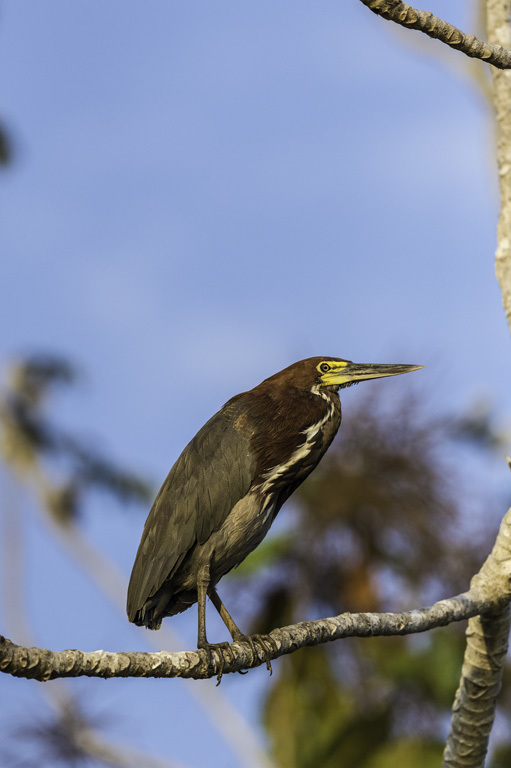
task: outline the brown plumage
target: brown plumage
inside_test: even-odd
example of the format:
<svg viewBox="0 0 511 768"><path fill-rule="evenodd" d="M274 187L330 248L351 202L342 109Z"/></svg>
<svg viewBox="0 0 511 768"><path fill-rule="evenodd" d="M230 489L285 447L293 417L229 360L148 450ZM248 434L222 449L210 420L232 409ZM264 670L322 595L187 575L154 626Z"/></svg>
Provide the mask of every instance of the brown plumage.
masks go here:
<svg viewBox="0 0 511 768"><path fill-rule="evenodd" d="M265 380L253 389L235 396L205 424L184 450L171 470L156 498L145 525L129 584L127 609L129 621L157 630L163 618L183 611L198 601L199 607L198 648L208 647L205 623L205 601L208 594L235 640L244 638L217 595L216 586L223 575L238 565L264 538L282 505L315 467L330 445L341 423L341 409L338 390L361 380L405 373L421 366L381 365L357 365L340 358L314 357L296 363Z"/></svg>

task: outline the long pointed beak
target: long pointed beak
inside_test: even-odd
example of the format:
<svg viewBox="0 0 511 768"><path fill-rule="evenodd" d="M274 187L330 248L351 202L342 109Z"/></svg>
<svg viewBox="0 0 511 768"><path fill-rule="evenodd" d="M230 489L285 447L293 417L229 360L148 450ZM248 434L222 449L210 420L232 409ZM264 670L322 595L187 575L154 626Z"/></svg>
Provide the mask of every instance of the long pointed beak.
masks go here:
<svg viewBox="0 0 511 768"><path fill-rule="evenodd" d="M392 364L358 364L347 361L347 363L341 367L332 370L326 373L322 376L322 380L325 385L344 386L359 381L379 378L398 375L421 369L424 366L416 365Z"/></svg>

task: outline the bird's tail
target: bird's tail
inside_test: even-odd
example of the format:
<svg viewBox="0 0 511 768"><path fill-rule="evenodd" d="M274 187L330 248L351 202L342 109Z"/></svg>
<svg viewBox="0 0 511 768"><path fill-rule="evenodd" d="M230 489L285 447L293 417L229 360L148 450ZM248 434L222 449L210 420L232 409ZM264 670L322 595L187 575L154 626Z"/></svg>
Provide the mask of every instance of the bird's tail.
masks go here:
<svg viewBox="0 0 511 768"><path fill-rule="evenodd" d="M160 629L162 621L162 616L158 614L156 601L150 600L140 609L130 612L130 608L128 604L128 620L138 626L144 626L149 629L154 630Z"/></svg>

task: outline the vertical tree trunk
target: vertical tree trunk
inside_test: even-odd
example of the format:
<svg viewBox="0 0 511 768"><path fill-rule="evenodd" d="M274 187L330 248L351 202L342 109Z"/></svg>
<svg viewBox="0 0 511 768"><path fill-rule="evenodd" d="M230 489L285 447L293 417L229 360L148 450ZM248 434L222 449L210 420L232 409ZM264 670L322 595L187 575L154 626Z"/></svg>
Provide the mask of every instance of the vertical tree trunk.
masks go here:
<svg viewBox="0 0 511 768"><path fill-rule="evenodd" d="M501 208L497 231L496 273L501 289L508 324L511 331L511 71L491 68L494 90L494 104L497 128L497 156L500 186ZM509 50L511 46L511 0L486 0L487 30L488 42L500 45Z"/></svg>

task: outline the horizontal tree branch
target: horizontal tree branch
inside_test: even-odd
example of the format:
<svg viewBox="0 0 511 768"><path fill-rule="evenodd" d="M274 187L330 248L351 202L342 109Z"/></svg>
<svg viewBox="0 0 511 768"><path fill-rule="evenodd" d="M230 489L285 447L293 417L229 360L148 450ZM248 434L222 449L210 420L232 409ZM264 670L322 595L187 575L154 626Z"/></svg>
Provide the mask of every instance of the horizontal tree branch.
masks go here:
<svg viewBox="0 0 511 768"><path fill-rule="evenodd" d="M176 652L161 651L156 653L66 650L57 651L19 646L0 635L0 671L16 676L44 681L64 677L177 677L202 679L251 668L302 648L348 637L366 637L403 635L427 631L454 622L479 616L483 617L485 625L491 626L491 618L505 611L511 596L511 509L503 519L494 547L478 574L472 579L470 591L438 602L428 608L400 613L346 613L331 618L304 622L277 629L252 644L246 641L236 642L226 648L214 648L210 653L204 650ZM485 660L489 650L484 648L478 650L482 667L495 665L493 659ZM485 676L495 691L494 674L484 675L479 679L479 685L485 685ZM455 717L462 713L463 705L458 697ZM494 710L496 693L492 705Z"/></svg>
<svg viewBox="0 0 511 768"><path fill-rule="evenodd" d="M161 651L156 653L134 652L118 652L69 650L59 651L19 646L0 635L0 671L16 676L44 681L64 677L177 677L203 679L251 668L302 648L348 637L368 637L402 635L423 632L493 610L503 599L489 599L484 595L474 599L468 592L454 597L440 601L427 608L400 613L347 613L334 617L319 620L302 622L275 630L254 644L254 648L247 642L235 642L227 648L214 648L211 654L204 650L176 652Z"/></svg>
<svg viewBox="0 0 511 768"><path fill-rule="evenodd" d="M433 38L437 39L453 48L459 50L469 57L480 59L500 69L511 69L511 51L498 45L492 45L464 32L430 12L416 9L401 0L360 0L363 4L376 14L408 28L420 31Z"/></svg>

